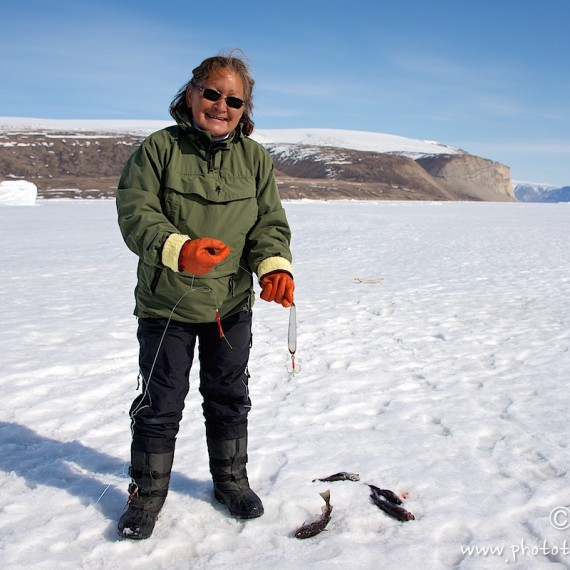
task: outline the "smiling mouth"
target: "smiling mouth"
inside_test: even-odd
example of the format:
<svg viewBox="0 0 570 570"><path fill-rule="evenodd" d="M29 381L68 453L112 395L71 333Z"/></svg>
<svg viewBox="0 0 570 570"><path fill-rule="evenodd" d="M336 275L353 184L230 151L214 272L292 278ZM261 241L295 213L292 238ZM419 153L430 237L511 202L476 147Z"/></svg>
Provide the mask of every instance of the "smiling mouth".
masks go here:
<svg viewBox="0 0 570 570"><path fill-rule="evenodd" d="M205 113L206 116L210 119L212 119L220 121L227 121L227 119L223 117L210 114L211 113Z"/></svg>

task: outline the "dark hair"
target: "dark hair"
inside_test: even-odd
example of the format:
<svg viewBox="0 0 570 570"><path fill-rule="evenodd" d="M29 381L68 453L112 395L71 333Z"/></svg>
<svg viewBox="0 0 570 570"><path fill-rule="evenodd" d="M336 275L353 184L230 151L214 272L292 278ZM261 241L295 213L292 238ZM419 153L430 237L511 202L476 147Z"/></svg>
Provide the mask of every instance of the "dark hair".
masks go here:
<svg viewBox="0 0 570 570"><path fill-rule="evenodd" d="M213 73L223 69L228 69L238 74L242 80L244 88L244 111L240 122L243 133L247 136L251 134L254 128L254 124L251 118L253 107L252 97L254 82L242 51L240 50L232 50L226 55L219 55L205 59L200 65L193 70L193 76L177 93L170 105L169 111L172 117L176 120L181 113L192 114L186 102L186 91L191 84L200 85ZM242 57L235 57L236 53L242 54Z"/></svg>

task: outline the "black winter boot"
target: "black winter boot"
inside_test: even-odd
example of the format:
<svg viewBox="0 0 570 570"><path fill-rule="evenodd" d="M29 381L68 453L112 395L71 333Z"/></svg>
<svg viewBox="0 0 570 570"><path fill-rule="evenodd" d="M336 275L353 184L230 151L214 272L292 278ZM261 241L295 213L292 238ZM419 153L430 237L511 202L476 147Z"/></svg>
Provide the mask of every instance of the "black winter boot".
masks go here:
<svg viewBox="0 0 570 570"><path fill-rule="evenodd" d="M246 471L247 455L247 435L238 439L226 440L218 440L207 438L208 449L210 461L210 469L214 483L214 493L217 500L226 505L233 516L242 519L249 519L259 517L265 512L260 498L250 489Z"/></svg>
<svg viewBox="0 0 570 570"><path fill-rule="evenodd" d="M164 453L153 453L136 450L131 450L131 466L128 472L132 479L129 489L129 497L128 508L122 515L118 524L118 531L120 535L126 538L137 540L145 539L151 536L159 513L165 501L167 495L173 461L174 452Z"/></svg>

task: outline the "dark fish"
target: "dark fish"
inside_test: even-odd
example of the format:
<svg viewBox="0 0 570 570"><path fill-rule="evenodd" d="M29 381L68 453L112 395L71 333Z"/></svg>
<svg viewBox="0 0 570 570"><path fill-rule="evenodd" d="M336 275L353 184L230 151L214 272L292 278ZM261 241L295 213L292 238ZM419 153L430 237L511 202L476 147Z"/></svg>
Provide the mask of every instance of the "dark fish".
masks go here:
<svg viewBox="0 0 570 570"><path fill-rule="evenodd" d="M402 500L398 495L392 491L387 489L380 489L379 487L369 484L367 484L373 492L379 495L385 497L389 501L397 505L402 505Z"/></svg>
<svg viewBox="0 0 570 570"><path fill-rule="evenodd" d="M331 519L331 513L333 508L330 504L330 490L320 493L325 502L325 506L322 507L322 516L317 520L308 524L303 523L295 532L295 537L299 539L305 539L316 535L323 531L330 521Z"/></svg>
<svg viewBox="0 0 570 570"><path fill-rule="evenodd" d="M355 481L359 481L360 479L359 474L353 473L344 472L340 472L324 478L316 479L312 480L312 482L318 481L327 482L342 481L346 480Z"/></svg>
<svg viewBox="0 0 570 570"><path fill-rule="evenodd" d="M413 514L397 504L395 504L388 500L382 495L376 492L372 487L371 486L372 492L370 496L373 502L388 515L400 521L404 522L416 519Z"/></svg>

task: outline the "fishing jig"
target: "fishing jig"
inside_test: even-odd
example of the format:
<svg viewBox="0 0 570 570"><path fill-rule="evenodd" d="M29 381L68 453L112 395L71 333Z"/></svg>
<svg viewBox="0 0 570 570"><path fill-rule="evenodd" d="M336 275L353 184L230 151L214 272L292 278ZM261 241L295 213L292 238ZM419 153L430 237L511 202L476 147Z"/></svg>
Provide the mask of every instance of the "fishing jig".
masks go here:
<svg viewBox="0 0 570 570"><path fill-rule="evenodd" d="M288 348L291 358L290 372L294 375L300 373L300 368L298 364L295 359L295 355L297 347L296 313L296 307L294 303L293 303L290 308L288 331Z"/></svg>

